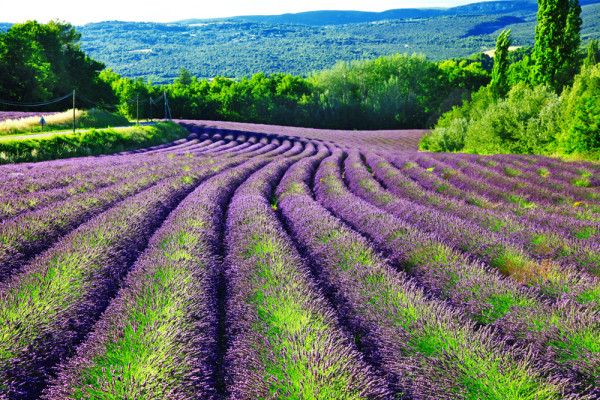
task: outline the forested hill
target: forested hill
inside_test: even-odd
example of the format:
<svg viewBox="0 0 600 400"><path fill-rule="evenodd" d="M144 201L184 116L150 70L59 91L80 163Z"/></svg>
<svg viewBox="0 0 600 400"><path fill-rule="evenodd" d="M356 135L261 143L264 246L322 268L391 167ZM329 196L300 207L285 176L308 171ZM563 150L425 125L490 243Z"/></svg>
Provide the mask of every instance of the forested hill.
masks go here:
<svg viewBox="0 0 600 400"><path fill-rule="evenodd" d="M498 1L486 1L448 8L434 8L422 9L414 8L394 9L381 12L372 12L337 10L331 10L315 11L277 15L262 15L240 16L232 18L276 24L299 24L317 26L352 24L382 21L394 19L419 19L446 16L469 15L502 15L509 14L515 16L530 16L538 11L537 0L502 0ZM189 19L178 22L189 24L206 22L206 20L198 19ZM598 0L580 0L580 6L598 3Z"/></svg>
<svg viewBox="0 0 600 400"><path fill-rule="evenodd" d="M277 15L262 15L240 16L233 18L260 22L279 24L299 24L316 26L337 25L372 22L394 19L414 19L431 18L444 16L467 15L505 14L528 15L537 11L537 0L523 1L501 0L503 1L487 1L449 8L438 8L420 9L416 8L394 9L381 12L372 12L337 10L331 10L315 11ZM205 20L195 19L178 21L184 23L191 23L204 22ZM585 4L597 2L593 0L587 0Z"/></svg>
<svg viewBox="0 0 600 400"><path fill-rule="evenodd" d="M171 83L179 74L180 68L184 67L199 78L211 78L218 75L238 78L261 72L268 74L281 72L307 76L312 72L330 68L339 61L370 59L398 53L421 53L434 60L468 56L474 53L493 49L498 35L502 29L511 28L515 46L533 45L536 18L535 3L520 1L482 2L445 10L403 10L403 17L398 9L380 13L340 12L314 12L275 17L258 17L253 21L241 17L210 20L191 20L169 24L124 22L114 21L90 24L76 28L82 34L81 47L91 58L104 62L107 67L126 77L141 77L154 83ZM600 0L585 0L583 10L584 23L581 36L584 44L600 35ZM420 14L410 17L411 12ZM431 13L443 13L437 16Z"/></svg>

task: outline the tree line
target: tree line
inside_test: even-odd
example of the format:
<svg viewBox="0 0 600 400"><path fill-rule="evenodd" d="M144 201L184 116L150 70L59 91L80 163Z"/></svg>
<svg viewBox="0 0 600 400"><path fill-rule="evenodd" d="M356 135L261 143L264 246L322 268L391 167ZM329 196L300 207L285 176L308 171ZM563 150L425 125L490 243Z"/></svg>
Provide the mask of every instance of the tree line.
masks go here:
<svg viewBox="0 0 600 400"><path fill-rule="evenodd" d="M139 112L144 119L161 112L160 108L151 105L150 100L166 92L173 117L189 119L229 120L281 125L336 129L372 129L417 128L431 125L442 112L461 102L481 86L489 82L491 72L483 67L490 64L484 55L469 59L432 62L422 55L398 55L365 61L341 62L331 69L316 73L307 78L285 74L275 74L268 76L261 73L237 81L224 77L216 77L212 80L198 79L182 69L179 77L170 85L153 85L140 79L124 78L108 69L99 75L102 80L109 83L118 97L122 100L121 113L132 116ZM137 102L125 103L130 98L139 98L144 100L142 109L138 109Z"/></svg>

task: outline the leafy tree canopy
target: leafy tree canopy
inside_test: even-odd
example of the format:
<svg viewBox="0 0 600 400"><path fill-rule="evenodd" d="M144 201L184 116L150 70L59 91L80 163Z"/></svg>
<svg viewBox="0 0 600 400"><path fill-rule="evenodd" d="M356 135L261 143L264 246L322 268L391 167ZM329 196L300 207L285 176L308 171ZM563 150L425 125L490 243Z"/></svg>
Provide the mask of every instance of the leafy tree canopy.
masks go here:
<svg viewBox="0 0 600 400"><path fill-rule="evenodd" d="M52 21L47 24L41 24L36 21L29 21L22 24L15 24L6 32L0 33L0 97L5 100L24 102L40 102L65 95L75 89L86 97L91 97L100 102L112 102L116 100L112 94L109 86L98 78L99 74L104 68L104 64L88 57L80 48L79 43L81 36L71 24L59 21Z"/></svg>

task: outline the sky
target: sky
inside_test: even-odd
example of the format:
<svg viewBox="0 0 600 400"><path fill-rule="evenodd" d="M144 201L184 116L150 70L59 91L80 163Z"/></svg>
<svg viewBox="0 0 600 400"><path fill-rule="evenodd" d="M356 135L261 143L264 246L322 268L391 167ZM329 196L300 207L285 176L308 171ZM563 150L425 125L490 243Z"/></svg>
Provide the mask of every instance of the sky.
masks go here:
<svg viewBox="0 0 600 400"><path fill-rule="evenodd" d="M19 23L34 19L44 23L54 19L59 19L75 25L111 20L161 22L170 22L193 18L215 18L245 15L272 15L319 10L343 10L382 11L399 8L418 8L449 7L477 2L482 0L326 0L265 0L261 1L243 0L215 0L211 1L193 0L167 0L162 2L133 0L108 0L94 1L68 0L0 0L0 22Z"/></svg>

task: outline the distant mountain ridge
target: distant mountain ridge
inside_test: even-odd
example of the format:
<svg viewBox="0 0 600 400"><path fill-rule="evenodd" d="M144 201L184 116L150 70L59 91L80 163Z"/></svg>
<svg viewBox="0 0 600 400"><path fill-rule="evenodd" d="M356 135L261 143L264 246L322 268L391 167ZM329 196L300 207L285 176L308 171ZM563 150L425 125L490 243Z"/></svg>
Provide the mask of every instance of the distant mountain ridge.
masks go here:
<svg viewBox="0 0 600 400"><path fill-rule="evenodd" d="M316 26L338 25L375 22L387 20L402 19L416 19L446 16L477 14L521 13L528 14L537 11L537 0L500 0L475 3L449 8L417 8L395 9L379 12L332 10L324 10L295 13L289 13L278 15L256 15L236 16L225 19L237 19L276 24L296 24ZM191 24L205 22L207 19L185 19L176 23ZM593 0L583 0L589 3L598 2Z"/></svg>
<svg viewBox="0 0 600 400"><path fill-rule="evenodd" d="M417 8L393 9L381 12L375 12L332 10L313 11L298 13L290 13L278 15L263 15L237 16L232 18L279 24L299 24L316 26L337 25L374 22L397 19L418 19L445 16L472 15L509 14L513 15L518 14L526 15L537 12L538 7L537 0L499 0L493 1L478 2L449 8ZM597 4L600 0L581 0L579 5Z"/></svg>

